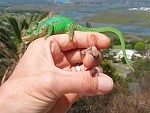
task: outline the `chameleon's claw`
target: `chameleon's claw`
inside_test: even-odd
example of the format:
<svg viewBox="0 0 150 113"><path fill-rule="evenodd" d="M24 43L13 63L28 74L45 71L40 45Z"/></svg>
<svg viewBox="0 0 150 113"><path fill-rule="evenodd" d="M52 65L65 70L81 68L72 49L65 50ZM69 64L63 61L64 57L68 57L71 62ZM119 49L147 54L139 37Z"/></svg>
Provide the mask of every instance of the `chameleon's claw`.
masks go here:
<svg viewBox="0 0 150 113"><path fill-rule="evenodd" d="M71 37L69 37L69 40L72 41L74 39Z"/></svg>
<svg viewBox="0 0 150 113"><path fill-rule="evenodd" d="M44 36L45 41L49 36L50 35L45 35L47 36Z"/></svg>
<svg viewBox="0 0 150 113"><path fill-rule="evenodd" d="M72 33L68 32L66 32L69 36L69 41L72 41L73 40L73 36Z"/></svg>

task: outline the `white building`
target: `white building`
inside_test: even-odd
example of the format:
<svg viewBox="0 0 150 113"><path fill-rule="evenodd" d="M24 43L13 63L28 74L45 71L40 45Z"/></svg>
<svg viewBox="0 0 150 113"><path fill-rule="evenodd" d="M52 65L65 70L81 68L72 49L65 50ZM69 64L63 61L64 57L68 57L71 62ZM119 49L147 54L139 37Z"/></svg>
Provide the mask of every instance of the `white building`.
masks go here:
<svg viewBox="0 0 150 113"><path fill-rule="evenodd" d="M136 52L138 51L132 50L126 50L127 58L128 60L132 60L133 56L134 57L138 58L136 57L143 57L141 55ZM120 61L123 57L123 53L121 49L116 55L116 56L113 57L117 59L115 60L119 60Z"/></svg>

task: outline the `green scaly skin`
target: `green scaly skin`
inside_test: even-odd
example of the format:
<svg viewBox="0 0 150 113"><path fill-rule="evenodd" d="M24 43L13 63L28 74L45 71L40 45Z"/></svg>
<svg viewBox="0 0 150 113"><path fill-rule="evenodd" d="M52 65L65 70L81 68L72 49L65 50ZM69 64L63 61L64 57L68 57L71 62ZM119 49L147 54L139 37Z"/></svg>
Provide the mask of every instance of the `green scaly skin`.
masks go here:
<svg viewBox="0 0 150 113"><path fill-rule="evenodd" d="M30 42L36 39L44 36L46 40L46 38L52 35L59 34L67 33L69 36L70 41L72 40L73 36L75 30L82 31L89 31L102 33L109 32L116 34L120 40L123 53L123 55L129 67L133 70L133 69L128 60L127 57L125 50L125 42L122 33L117 29L113 27L106 27L90 28L82 26L78 23L76 22L72 19L71 18L59 15L55 15L51 17L48 17L44 19L39 22L36 22L27 29L26 32L22 38L24 42Z"/></svg>

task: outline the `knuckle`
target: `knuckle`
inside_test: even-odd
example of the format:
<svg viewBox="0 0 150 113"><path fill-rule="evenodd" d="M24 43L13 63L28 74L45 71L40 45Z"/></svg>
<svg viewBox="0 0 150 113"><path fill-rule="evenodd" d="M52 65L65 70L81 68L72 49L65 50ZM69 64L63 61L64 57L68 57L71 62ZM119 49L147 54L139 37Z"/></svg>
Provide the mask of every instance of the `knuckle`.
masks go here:
<svg viewBox="0 0 150 113"><path fill-rule="evenodd" d="M96 34L98 33L93 32L95 33L91 32L87 32L87 34L89 45L91 45L91 46L96 44L97 40L98 40Z"/></svg>
<svg viewBox="0 0 150 113"><path fill-rule="evenodd" d="M89 74L89 76L85 75L82 77L82 88L83 92L89 93L88 94L97 92L97 87L96 78L95 77L91 77Z"/></svg>

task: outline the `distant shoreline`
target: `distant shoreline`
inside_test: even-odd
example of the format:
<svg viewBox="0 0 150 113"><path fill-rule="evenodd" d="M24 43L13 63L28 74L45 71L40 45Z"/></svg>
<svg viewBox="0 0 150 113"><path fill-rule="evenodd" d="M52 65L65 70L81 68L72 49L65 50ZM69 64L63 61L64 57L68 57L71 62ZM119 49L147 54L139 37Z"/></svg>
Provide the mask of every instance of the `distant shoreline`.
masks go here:
<svg viewBox="0 0 150 113"><path fill-rule="evenodd" d="M140 7L134 7L136 6L131 7L124 5L123 6L119 5L119 6L112 4L104 4L94 5L82 4L78 5L72 4L65 4L61 5L55 4L47 4L43 5L31 4L24 4L20 5L16 5L6 6L6 10L3 11L7 11L11 10L18 11L34 11L38 13L38 11L52 11L55 13L61 14L69 16L74 19L85 25L86 20L87 22L91 22L93 26L97 26L95 25L102 26L100 25L113 26L118 27L120 29L124 32L135 33L136 35L140 35L148 37L149 35L150 37L150 12L149 12L145 10L149 10L149 7L144 6ZM5 7L0 7L0 8L4 8Z"/></svg>

